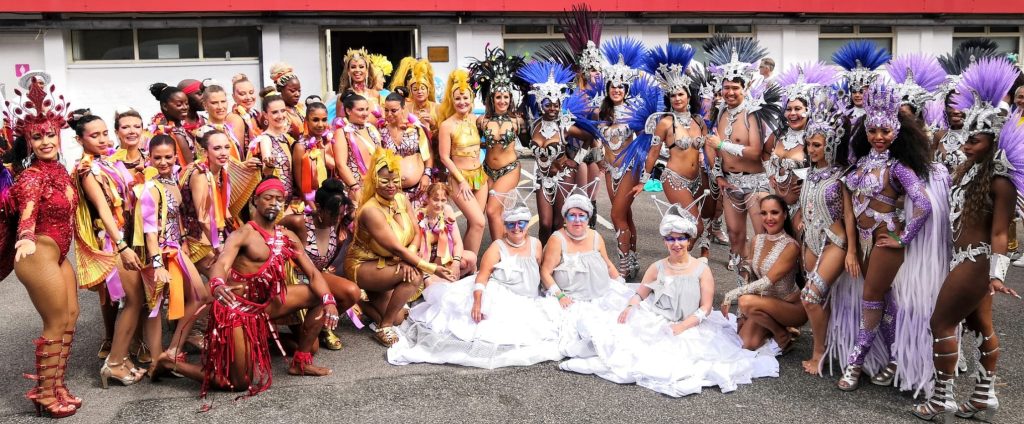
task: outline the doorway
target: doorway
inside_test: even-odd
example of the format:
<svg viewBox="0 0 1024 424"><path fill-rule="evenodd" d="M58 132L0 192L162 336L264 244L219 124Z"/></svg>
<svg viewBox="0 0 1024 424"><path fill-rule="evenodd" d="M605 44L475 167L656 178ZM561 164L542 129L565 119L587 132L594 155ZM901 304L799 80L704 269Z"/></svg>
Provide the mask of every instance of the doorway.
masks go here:
<svg viewBox="0 0 1024 424"><path fill-rule="evenodd" d="M396 69L402 58L414 55L415 48L418 43L418 32L416 28L394 28L372 29L361 28L359 29L327 29L325 33L328 56L326 75L330 75L330 80L327 85L332 93L336 93L344 65L343 60L348 49L365 47L368 53L385 55ZM389 78L384 85L386 86L391 83Z"/></svg>

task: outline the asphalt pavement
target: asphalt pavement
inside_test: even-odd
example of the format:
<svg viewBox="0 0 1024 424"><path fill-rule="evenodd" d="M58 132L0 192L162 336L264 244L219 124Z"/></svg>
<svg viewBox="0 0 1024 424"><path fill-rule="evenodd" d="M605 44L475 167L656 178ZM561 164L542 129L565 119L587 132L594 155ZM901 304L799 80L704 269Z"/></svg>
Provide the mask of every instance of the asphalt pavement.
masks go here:
<svg viewBox="0 0 1024 424"><path fill-rule="evenodd" d="M166 378L157 383L146 381L126 388L112 383L110 390L99 388L99 369L103 362L95 356L103 334L96 293L80 291L81 314L67 377L69 388L86 403L78 413L64 422L318 422L339 420L349 422L631 422L772 423L787 422L890 423L918 421L908 413L915 400L894 388L873 386L865 378L859 390L848 394L835 388L841 369L827 377L805 375L799 362L810 356L812 339L807 325L793 350L780 358L781 377L760 379L724 395L715 387L684 398L671 398L634 385L618 385L599 378L560 371L552 361L528 367L487 370L437 365L392 366L385 361L385 349L373 340L369 331L359 331L346 322L338 332L345 345L341 351L320 350L314 361L333 369L333 375L318 378L288 376L287 359L275 355L273 388L257 396L238 400L235 393L212 392L205 401L198 399L199 383L184 379ZM23 396L33 383L20 377L23 372L33 372L33 338L38 337L42 324L21 285L12 274L0 286L0 299L6 300L0 310L0 347L0 378L6 388L0 392L0 422L34 422L34 408ZM998 389L1002 410L996 422L1024 422L1024 394L1013 389L1024 376L1024 332L1014 319L1024 312L1024 301L1001 295L995 301L995 326L1002 342ZM660 217L648 193L639 196L633 209L638 228L640 258L644 268L665 254L656 230ZM718 283L716 301L734 285L734 274L725 269L727 247L714 245L710 265ZM964 374L957 382L958 399L964 399L974 383ZM1021 269L1011 268L1008 284L1024 293ZM598 212L607 218L608 202L601 187ZM614 231L598 227L607 244L612 247Z"/></svg>

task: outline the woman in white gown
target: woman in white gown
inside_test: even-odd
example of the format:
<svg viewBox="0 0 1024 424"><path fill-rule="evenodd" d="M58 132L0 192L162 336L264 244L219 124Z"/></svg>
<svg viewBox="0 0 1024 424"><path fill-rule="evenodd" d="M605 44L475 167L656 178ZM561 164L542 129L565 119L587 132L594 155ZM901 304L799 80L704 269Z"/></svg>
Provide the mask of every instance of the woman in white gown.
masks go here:
<svg viewBox="0 0 1024 424"><path fill-rule="evenodd" d="M423 292L424 302L412 308L408 319L402 327L400 341L388 350L387 356L390 363L398 365L420 362L447 363L491 369L509 366L523 366L560 359L558 323L562 314L556 301L540 297L540 280L538 267L541 251L540 240L527 235L526 228L532 215L528 208L521 206L507 210L502 214L506 229L504 237L493 242L482 257L479 273L455 282L429 285Z"/></svg>
<svg viewBox="0 0 1024 424"><path fill-rule="evenodd" d="M596 356L572 358L560 364L560 369L595 375L620 384L633 383L670 396L678 397L700 392L703 387L718 386L722 392L734 391L738 385L751 383L753 378L778 376L778 362L773 356L743 349L736 331L735 317L712 313L714 280L707 265L691 256L688 250L689 241L696 233L696 220L683 208L673 204L667 211L659 227L670 255L648 267L638 290L630 297L623 311L607 311L581 318L579 325L581 335L592 343Z"/></svg>

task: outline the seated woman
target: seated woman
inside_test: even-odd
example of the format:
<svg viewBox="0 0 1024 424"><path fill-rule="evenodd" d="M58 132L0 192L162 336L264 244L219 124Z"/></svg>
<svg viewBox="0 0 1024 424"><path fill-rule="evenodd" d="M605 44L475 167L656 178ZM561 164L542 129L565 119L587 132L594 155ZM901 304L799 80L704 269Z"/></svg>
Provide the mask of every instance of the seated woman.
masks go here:
<svg viewBox="0 0 1024 424"><path fill-rule="evenodd" d="M351 224L353 207L351 200L347 198L345 184L337 179L327 179L316 191L314 197L315 211L308 214L292 214L281 219L280 224L300 237L306 253L322 275L330 290L337 300L339 311L347 311L354 306L360 298L360 291L357 285L350 280L339 276L335 268L332 264L339 252L341 245L349 236L349 225ZM342 348L341 340L329 329L325 328L321 334L321 344L332 350L338 350ZM308 284L310 279L295 268L298 283ZM310 108L311 114L315 111L323 112L322 110Z"/></svg>
<svg viewBox="0 0 1024 424"><path fill-rule="evenodd" d="M396 343L400 337L392 326L402 323L399 315L406 303L420 286L424 284L425 274L434 274L449 281L454 280L453 274L446 268L428 262L417 255L418 241L409 201L401 191L401 179L398 158L389 149L376 149L366 176L359 208L356 212L357 229L344 261L345 275L367 292L369 300L359 305L370 319L376 323L375 336L378 342L388 347Z"/></svg>
<svg viewBox="0 0 1024 424"><path fill-rule="evenodd" d="M785 201L777 195L769 195L760 201L760 210L765 233L757 234L752 241L753 250L745 255L745 261L741 262L739 270L741 280L753 280L749 282L741 281L741 286L727 293L721 305L723 315L727 314L730 305L737 297L741 316L748 318L739 322L739 334L745 349L759 350L770 335L783 352L792 347L793 335L786 327L801 327L807 320L807 315L800 302L800 292L796 284L796 276L801 245L793 237L794 231Z"/></svg>
<svg viewBox="0 0 1024 424"><path fill-rule="evenodd" d="M749 384L752 378L778 376L778 361L772 356L762 355L742 348L732 317L712 314L714 282L710 268L689 254L689 243L697 233L696 219L678 204L667 209L659 228L669 255L648 268L638 289L629 299L621 312L610 310L580 318L579 327L594 346L596 355L571 359L560 364L560 369L587 374L594 374L619 384L634 383L667 395L677 397L701 392L702 387L717 385L724 392L735 390L738 384Z"/></svg>
<svg viewBox="0 0 1024 424"><path fill-rule="evenodd" d="M426 202L423 208L417 212L417 228L420 239L420 252L422 257L430 262L449 268L453 275L459 278L476 272L477 257L475 252L464 249L462 238L454 212L448 202L451 193L448 185L441 183L433 183L426 189Z"/></svg>
<svg viewBox="0 0 1024 424"><path fill-rule="evenodd" d="M506 230L502 239L495 240L481 258L481 271L474 277L468 277L455 283L430 285L423 293L425 301L411 309L410 318L402 328L403 340L388 350L389 363L403 365L416 362L449 363L490 369L509 366L525 366L545 361L562 359L558 344L558 326L561 310L554 302L540 297L538 263L541 256L541 245L538 239L528 236L526 229L532 214L524 205L505 210L503 217Z"/></svg>

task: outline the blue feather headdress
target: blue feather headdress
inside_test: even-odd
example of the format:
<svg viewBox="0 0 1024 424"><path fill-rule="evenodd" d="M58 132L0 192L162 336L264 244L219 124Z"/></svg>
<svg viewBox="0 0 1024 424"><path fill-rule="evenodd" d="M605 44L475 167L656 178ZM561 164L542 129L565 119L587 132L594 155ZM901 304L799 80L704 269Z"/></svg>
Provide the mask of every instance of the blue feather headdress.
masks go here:
<svg viewBox="0 0 1024 424"><path fill-rule="evenodd" d="M688 74L688 67L696 51L691 46L675 43L670 43L664 46L659 46L652 50L643 64L643 70L652 76L660 86L665 93L673 93L679 90L685 90L690 94L692 79Z"/></svg>
<svg viewBox="0 0 1024 424"><path fill-rule="evenodd" d="M875 70L890 60L891 56L887 49L878 47L874 42L863 40L848 42L832 55L833 62L845 69L843 76L848 83L850 90L854 92L862 91L872 85L879 76Z"/></svg>
<svg viewBox="0 0 1024 424"><path fill-rule="evenodd" d="M642 42L634 38L626 37L617 37L601 45L601 49L608 63L602 70L602 75L605 82L614 86L628 86L637 78L638 72L649 54Z"/></svg>
<svg viewBox="0 0 1024 424"><path fill-rule="evenodd" d="M1017 76L1018 72L1017 68L1004 58L988 57L977 61L966 69L963 73L952 100L955 108L965 113L964 127L969 135L985 132L995 135L999 133L1006 120L998 106L1002 99L1009 90Z"/></svg>
<svg viewBox="0 0 1024 424"><path fill-rule="evenodd" d="M521 67L516 75L520 83L532 87L528 93L532 100L528 103L535 116L540 116L540 110L545 102L551 102L558 103L570 96L572 92L569 86L574 77L572 70L562 64L550 62L532 62Z"/></svg>
<svg viewBox="0 0 1024 424"><path fill-rule="evenodd" d="M650 151L653 133L653 125L648 128L648 120L653 116L659 116L664 107L663 101L664 93L656 82L650 76L642 76L635 81L631 91L632 97L627 101L626 106L627 115L624 120L625 124L638 135L625 150L621 150L616 157L614 165L621 168L629 168L635 175L644 170L644 165Z"/></svg>

